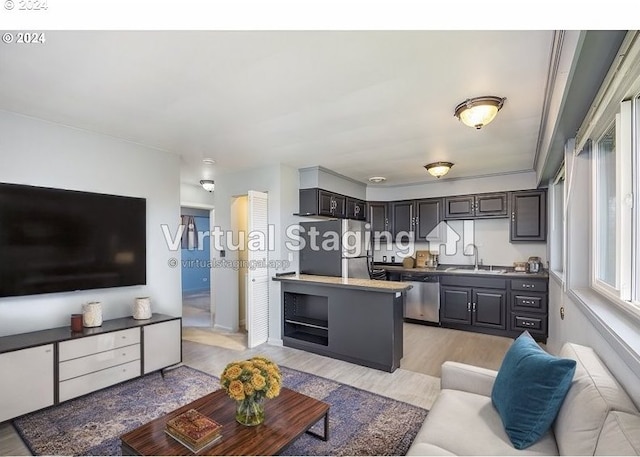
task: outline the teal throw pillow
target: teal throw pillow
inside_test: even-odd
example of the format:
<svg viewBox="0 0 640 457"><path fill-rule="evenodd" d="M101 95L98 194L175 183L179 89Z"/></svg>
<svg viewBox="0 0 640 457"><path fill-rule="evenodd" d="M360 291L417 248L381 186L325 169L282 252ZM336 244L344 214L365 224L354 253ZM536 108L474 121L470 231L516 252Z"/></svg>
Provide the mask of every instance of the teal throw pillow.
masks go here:
<svg viewBox="0 0 640 457"><path fill-rule="evenodd" d="M546 433L555 419L572 382L577 361L553 356L544 351L526 331L516 339L507 352L499 370L491 394L492 402L501 417L506 432L516 449L524 449L533 444Z"/></svg>

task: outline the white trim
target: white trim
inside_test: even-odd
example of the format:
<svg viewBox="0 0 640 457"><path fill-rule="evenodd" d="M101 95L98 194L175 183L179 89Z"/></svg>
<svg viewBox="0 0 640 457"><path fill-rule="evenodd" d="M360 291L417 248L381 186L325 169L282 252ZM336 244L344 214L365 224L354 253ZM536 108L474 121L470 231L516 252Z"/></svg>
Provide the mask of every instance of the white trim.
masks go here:
<svg viewBox="0 0 640 457"><path fill-rule="evenodd" d="M618 278L619 298L625 301L631 301L632 262L633 228L633 216L631 204L627 202L632 196L633 189L632 146L632 101L623 101L620 106L620 115L616 117L619 121L616 131L616 166L617 219L618 249Z"/></svg>
<svg viewBox="0 0 640 457"><path fill-rule="evenodd" d="M267 344L274 346L283 346L283 340L279 338L275 338L269 337L267 341Z"/></svg>

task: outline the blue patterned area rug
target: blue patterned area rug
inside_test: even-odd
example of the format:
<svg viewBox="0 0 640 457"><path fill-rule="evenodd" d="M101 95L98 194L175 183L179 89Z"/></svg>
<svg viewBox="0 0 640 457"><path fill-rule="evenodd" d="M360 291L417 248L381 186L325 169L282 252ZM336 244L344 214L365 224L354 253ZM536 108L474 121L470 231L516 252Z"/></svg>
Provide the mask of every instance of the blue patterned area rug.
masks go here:
<svg viewBox="0 0 640 457"><path fill-rule="evenodd" d="M186 366L167 371L164 378L155 373L105 389L65 403L23 416L12 422L34 455L120 455L120 443L119 436L152 420L219 388L218 378ZM285 386L330 404L330 440L326 442L305 434L285 450L285 455L405 455L427 414L427 410L320 377L281 366ZM322 432L322 421L315 426ZM268 415L268 401L265 410Z"/></svg>

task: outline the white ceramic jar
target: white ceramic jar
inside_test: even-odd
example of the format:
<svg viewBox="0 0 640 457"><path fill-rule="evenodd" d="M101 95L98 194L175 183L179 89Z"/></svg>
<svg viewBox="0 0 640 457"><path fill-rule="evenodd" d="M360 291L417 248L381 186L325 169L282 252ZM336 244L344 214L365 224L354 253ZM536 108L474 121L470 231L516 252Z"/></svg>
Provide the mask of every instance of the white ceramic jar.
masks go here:
<svg viewBox="0 0 640 457"><path fill-rule="evenodd" d="M83 327L98 327L102 325L102 306L101 302L90 302L82 306L83 320Z"/></svg>
<svg viewBox="0 0 640 457"><path fill-rule="evenodd" d="M152 315L151 310L151 302L149 297L139 297L135 299L133 311L133 318L139 320L150 319Z"/></svg>

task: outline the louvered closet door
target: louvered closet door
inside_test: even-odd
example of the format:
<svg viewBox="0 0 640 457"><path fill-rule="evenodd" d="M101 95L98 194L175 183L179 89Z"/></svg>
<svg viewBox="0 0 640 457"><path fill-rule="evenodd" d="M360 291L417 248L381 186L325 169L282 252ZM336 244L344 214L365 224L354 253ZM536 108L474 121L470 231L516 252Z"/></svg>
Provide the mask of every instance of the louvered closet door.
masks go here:
<svg viewBox="0 0 640 457"><path fill-rule="evenodd" d="M248 260L247 315L248 346L252 348L266 342L268 338L269 280L267 264L268 260L268 248L267 244L268 228L268 197L266 193L248 191L248 219L249 241ZM256 242L251 242L257 238L251 234L264 233L261 249L256 249Z"/></svg>

